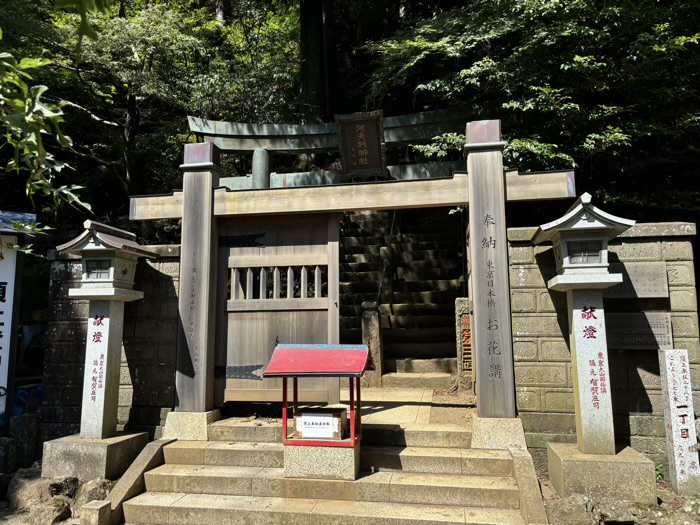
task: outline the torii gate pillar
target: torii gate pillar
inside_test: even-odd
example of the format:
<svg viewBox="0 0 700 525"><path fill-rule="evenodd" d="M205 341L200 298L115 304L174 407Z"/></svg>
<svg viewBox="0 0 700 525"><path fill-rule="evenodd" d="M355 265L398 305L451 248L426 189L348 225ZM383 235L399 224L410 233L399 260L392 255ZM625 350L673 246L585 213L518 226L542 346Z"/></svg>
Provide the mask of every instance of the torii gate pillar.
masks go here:
<svg viewBox="0 0 700 525"><path fill-rule="evenodd" d="M207 440L207 425L220 417L218 410L213 410L214 394L215 315L217 256L218 246L216 220L214 214L214 189L219 184L219 151L216 145L209 143L185 144L183 171L183 200L180 279L179 284L179 317L180 321L177 350L176 393L175 411L167 417L163 438Z"/></svg>
<svg viewBox="0 0 700 525"><path fill-rule="evenodd" d="M465 148L469 178L469 252L472 288L470 292L473 312L472 332L474 353L476 357L476 381L478 416L488 418L515 418L515 394L508 257L505 217L505 174L503 168L502 152L505 145L501 138L499 120L468 122L466 129L467 141Z"/></svg>

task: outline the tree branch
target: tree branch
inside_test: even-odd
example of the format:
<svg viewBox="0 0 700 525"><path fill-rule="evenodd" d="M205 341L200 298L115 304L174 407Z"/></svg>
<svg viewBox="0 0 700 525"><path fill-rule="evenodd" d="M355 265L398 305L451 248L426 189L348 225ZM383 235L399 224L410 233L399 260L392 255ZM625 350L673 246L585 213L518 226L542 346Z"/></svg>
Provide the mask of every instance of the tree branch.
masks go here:
<svg viewBox="0 0 700 525"><path fill-rule="evenodd" d="M119 123L104 119L95 114L86 108L75 103L62 99L53 99L57 104L62 105L69 106L80 110L86 113L92 119L100 123L111 126L116 127L122 127Z"/></svg>

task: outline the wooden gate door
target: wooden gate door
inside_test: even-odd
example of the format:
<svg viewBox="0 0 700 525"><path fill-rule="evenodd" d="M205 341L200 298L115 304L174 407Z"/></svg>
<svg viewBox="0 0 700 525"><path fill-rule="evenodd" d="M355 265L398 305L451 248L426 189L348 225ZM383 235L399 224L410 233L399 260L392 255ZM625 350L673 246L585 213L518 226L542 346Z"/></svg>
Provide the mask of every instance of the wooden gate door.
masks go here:
<svg viewBox="0 0 700 525"><path fill-rule="evenodd" d="M292 344L337 344L339 335L339 277L338 214L329 214L297 215L228 219L219 221L219 292L217 327L217 368L220 379L224 369L222 361L225 355L225 381L217 381L217 398L221 401L282 401L282 379L262 379L262 374L270 359L277 343ZM337 377L299 380L299 399L305 402L339 403L339 383Z"/></svg>

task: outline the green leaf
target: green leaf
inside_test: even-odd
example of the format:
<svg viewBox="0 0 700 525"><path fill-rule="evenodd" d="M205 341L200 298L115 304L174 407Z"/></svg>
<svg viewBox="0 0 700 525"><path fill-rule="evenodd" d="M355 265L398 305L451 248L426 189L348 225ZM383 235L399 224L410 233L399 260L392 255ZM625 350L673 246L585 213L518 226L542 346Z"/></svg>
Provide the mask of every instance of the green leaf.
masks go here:
<svg viewBox="0 0 700 525"><path fill-rule="evenodd" d="M22 69L31 69L51 64L50 60L43 58L22 58L18 66Z"/></svg>

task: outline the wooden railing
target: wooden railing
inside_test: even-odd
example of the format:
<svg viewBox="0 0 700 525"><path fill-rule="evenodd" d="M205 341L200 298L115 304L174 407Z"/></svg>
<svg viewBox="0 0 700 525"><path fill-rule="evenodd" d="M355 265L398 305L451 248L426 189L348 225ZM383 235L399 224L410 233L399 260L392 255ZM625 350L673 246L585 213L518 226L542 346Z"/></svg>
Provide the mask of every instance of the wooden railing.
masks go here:
<svg viewBox="0 0 700 525"><path fill-rule="evenodd" d="M318 254L265 257L246 257L238 256L229 258L230 284L228 295L228 311L308 309L325 309L328 305L328 258Z"/></svg>

